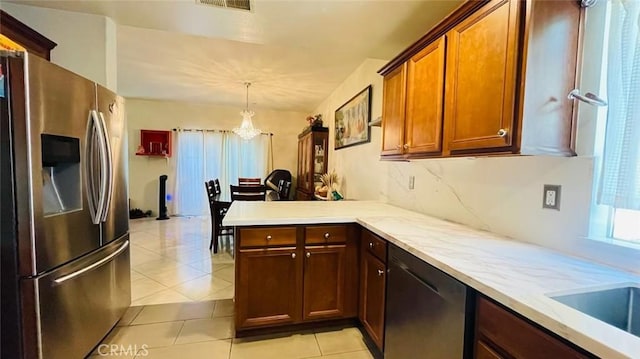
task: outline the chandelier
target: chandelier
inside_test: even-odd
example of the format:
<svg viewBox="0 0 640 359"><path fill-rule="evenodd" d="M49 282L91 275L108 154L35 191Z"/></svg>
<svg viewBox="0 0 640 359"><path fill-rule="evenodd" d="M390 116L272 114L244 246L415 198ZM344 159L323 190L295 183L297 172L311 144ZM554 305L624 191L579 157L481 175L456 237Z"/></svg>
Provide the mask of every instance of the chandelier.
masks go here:
<svg viewBox="0 0 640 359"><path fill-rule="evenodd" d="M240 127L233 128L233 132L240 136L243 140L249 140L260 134L261 130L253 127L252 118L255 113L249 110L249 94L248 96L249 86L251 85L250 81L245 83L246 89L246 107L241 113L242 117L242 121Z"/></svg>

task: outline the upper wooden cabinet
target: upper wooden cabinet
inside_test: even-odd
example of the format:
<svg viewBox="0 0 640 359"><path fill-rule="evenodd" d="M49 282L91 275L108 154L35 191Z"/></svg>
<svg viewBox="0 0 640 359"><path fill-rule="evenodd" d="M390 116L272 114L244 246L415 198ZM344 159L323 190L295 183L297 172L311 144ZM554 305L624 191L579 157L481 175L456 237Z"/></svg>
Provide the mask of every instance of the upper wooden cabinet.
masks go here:
<svg viewBox="0 0 640 359"><path fill-rule="evenodd" d="M575 119L575 103L566 96L576 85L580 41L580 30L584 13L576 1L512 0L492 0L488 1L468 1L464 3L417 42L395 58L379 71L384 77L383 112L383 140L382 157L391 159L436 156L451 156L497 154L533 154L574 155ZM405 123L403 131L399 131L398 123Z"/></svg>
<svg viewBox="0 0 640 359"><path fill-rule="evenodd" d="M406 81L406 64L403 64L384 76L383 85L383 91L382 150L382 155L401 155L403 150L404 138L405 101Z"/></svg>
<svg viewBox="0 0 640 359"><path fill-rule="evenodd" d="M513 137L510 132L514 129L514 113L517 67L518 10L519 6L518 1L494 0L460 23L447 33L449 47L447 55L445 120L446 132L445 144L449 151L472 149L489 149L511 146Z"/></svg>
<svg viewBox="0 0 640 359"><path fill-rule="evenodd" d="M0 9L0 34L2 34L24 47L29 53L37 55L50 61L50 51L57 46L57 44L5 12Z"/></svg>
<svg viewBox="0 0 640 359"><path fill-rule="evenodd" d="M406 109L404 153L417 154L440 153L442 149L441 145L442 141L443 97L445 74L445 47L446 41L445 37L441 37L413 56L407 63L407 94Z"/></svg>
<svg viewBox="0 0 640 359"><path fill-rule="evenodd" d="M408 154L413 155L439 155L442 149L442 135L443 97L445 73L445 50L446 38L442 38L429 45L410 58L407 62L384 77L383 96L383 141L382 155L389 157L401 157Z"/></svg>

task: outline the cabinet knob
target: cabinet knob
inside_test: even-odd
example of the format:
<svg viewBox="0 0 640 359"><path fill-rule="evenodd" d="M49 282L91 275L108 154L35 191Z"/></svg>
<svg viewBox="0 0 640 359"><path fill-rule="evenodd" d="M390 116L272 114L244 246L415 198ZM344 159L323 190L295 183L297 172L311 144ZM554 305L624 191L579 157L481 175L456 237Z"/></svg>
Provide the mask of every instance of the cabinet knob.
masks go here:
<svg viewBox="0 0 640 359"><path fill-rule="evenodd" d="M295 259L296 257L296 253L291 253L291 258Z"/></svg>
<svg viewBox="0 0 640 359"><path fill-rule="evenodd" d="M506 137L508 133L508 130L504 129L499 129L497 133L498 136L502 138Z"/></svg>
<svg viewBox="0 0 640 359"><path fill-rule="evenodd" d="M373 249L374 245L374 243L373 242L369 242L369 248L372 249Z"/></svg>
<svg viewBox="0 0 640 359"><path fill-rule="evenodd" d="M326 232L325 234L324 232L324 236L325 240L328 240L330 237L330 233Z"/></svg>
<svg viewBox="0 0 640 359"><path fill-rule="evenodd" d="M272 236L271 235L267 235L266 238L267 242L268 241L272 239Z"/></svg>
<svg viewBox="0 0 640 359"><path fill-rule="evenodd" d="M409 148L409 144L404 144L403 147L404 149L408 149Z"/></svg>
<svg viewBox="0 0 640 359"><path fill-rule="evenodd" d="M379 269L377 270L378 276L382 276L384 273L384 271Z"/></svg>
<svg viewBox="0 0 640 359"><path fill-rule="evenodd" d="M401 149L402 147L402 145L398 144L397 146L396 144L396 149Z"/></svg>
<svg viewBox="0 0 640 359"><path fill-rule="evenodd" d="M307 252L306 255L307 258L310 258L311 254L310 252Z"/></svg>

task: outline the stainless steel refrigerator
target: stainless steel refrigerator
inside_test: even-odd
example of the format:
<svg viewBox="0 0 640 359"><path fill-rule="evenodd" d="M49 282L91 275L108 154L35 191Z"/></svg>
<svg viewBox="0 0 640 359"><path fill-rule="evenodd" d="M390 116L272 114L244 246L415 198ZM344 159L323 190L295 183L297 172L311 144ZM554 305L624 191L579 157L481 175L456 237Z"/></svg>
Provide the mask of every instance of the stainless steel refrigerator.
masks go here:
<svg viewBox="0 0 640 359"><path fill-rule="evenodd" d="M21 52L0 51L0 107L1 211L2 235L0 244L1 324L0 358L18 358L71 359L84 357L96 346L116 323L130 304L130 262L129 253L127 144L123 99L97 84L38 57Z"/></svg>

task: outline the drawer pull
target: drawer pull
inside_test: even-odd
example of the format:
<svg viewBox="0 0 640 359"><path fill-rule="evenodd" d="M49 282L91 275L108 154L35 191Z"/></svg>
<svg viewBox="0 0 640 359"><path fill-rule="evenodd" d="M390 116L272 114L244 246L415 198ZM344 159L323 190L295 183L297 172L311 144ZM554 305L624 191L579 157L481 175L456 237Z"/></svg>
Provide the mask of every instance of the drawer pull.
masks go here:
<svg viewBox="0 0 640 359"><path fill-rule="evenodd" d="M272 239L272 236L271 235L267 235L266 238L267 242L268 241Z"/></svg>
<svg viewBox="0 0 640 359"><path fill-rule="evenodd" d="M330 233L326 232L325 234L324 232L324 236L325 240L328 240L330 236Z"/></svg>
<svg viewBox="0 0 640 359"><path fill-rule="evenodd" d="M291 253L291 258L295 259L296 257L296 253Z"/></svg>
<svg viewBox="0 0 640 359"><path fill-rule="evenodd" d="M382 276L384 273L384 271L379 269L377 270L378 276Z"/></svg>
<svg viewBox="0 0 640 359"><path fill-rule="evenodd" d="M310 258L311 254L310 252L307 252L306 255L307 258Z"/></svg>
<svg viewBox="0 0 640 359"><path fill-rule="evenodd" d="M373 242L369 242L369 248L372 249L373 249L374 245L374 243Z"/></svg>

